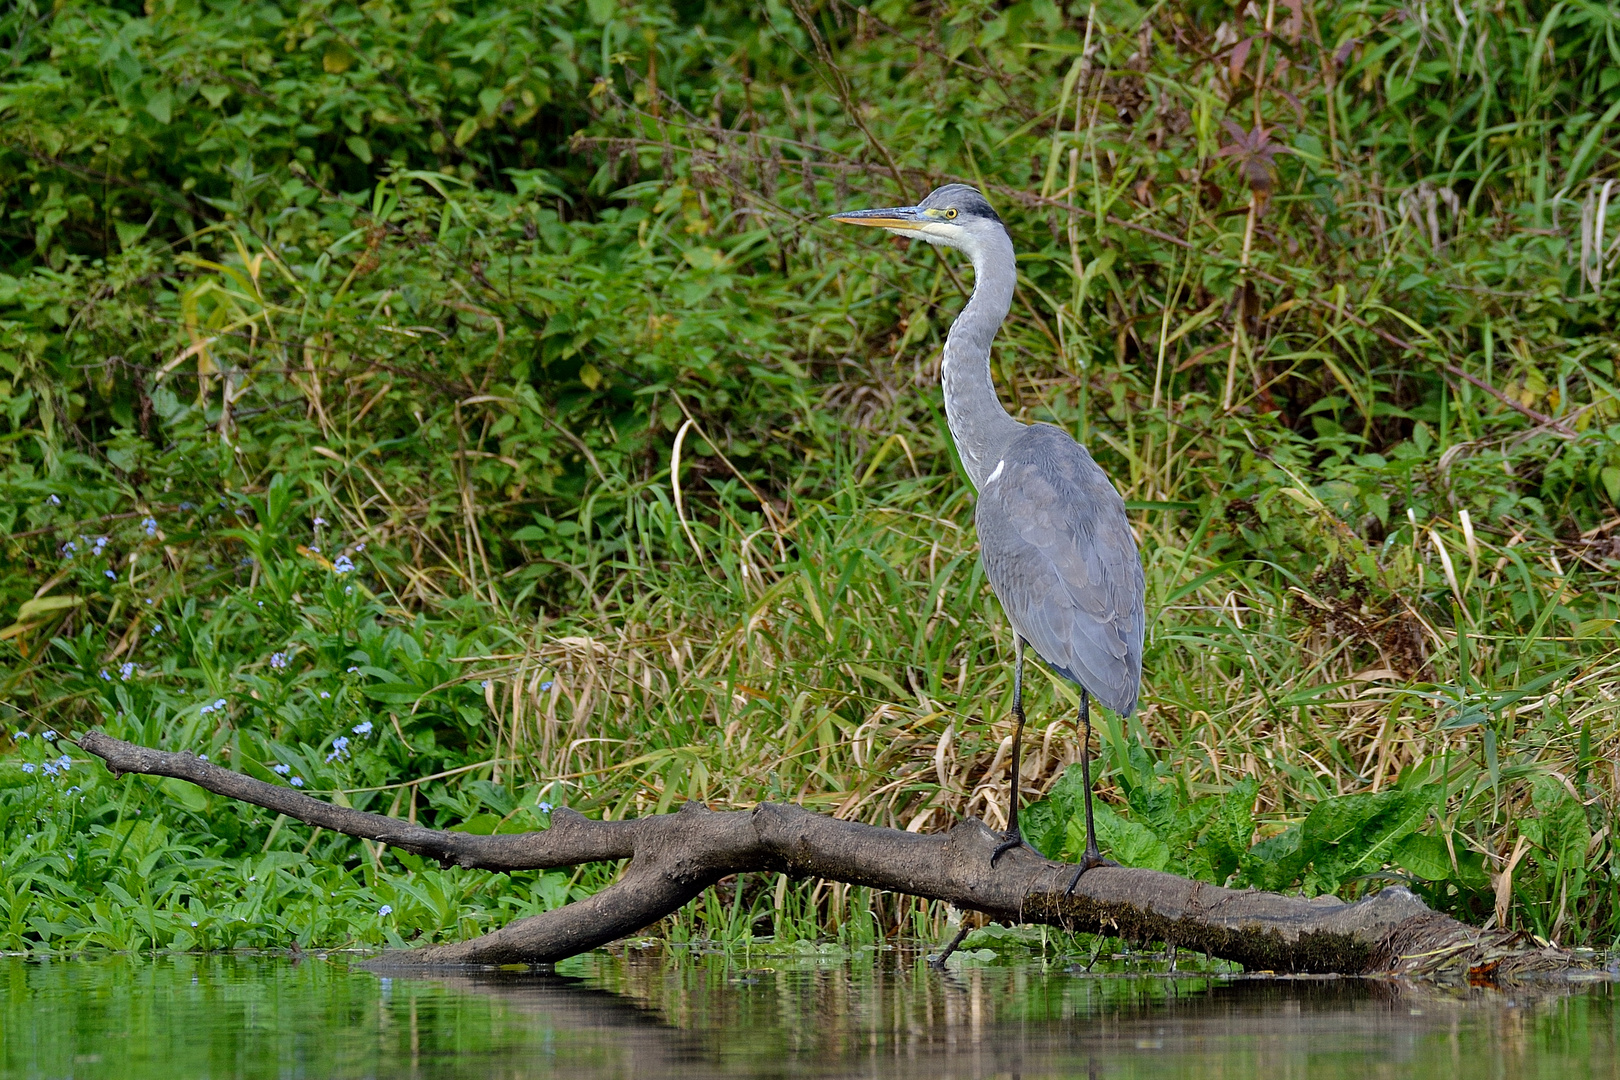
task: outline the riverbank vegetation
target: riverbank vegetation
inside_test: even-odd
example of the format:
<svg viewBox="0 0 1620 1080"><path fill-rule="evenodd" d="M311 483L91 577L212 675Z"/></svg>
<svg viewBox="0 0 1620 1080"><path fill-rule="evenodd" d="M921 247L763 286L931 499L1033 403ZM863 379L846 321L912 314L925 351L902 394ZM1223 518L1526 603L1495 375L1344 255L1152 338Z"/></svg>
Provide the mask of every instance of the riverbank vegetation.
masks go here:
<svg viewBox="0 0 1620 1080"><path fill-rule="evenodd" d="M92 726L374 811L481 833L543 827L555 805L606 818L785 799L847 818L935 831L970 813L1001 825L1010 724L1009 632L975 562L971 491L946 438L937 384L940 343L971 282L957 258L825 224L833 209L906 203L947 179L978 184L1000 210L1021 253L1021 286L994 360L1008 407L1082 437L1125 493L1144 548L1150 619L1141 710L1101 721L1101 830L1116 858L1222 882L1353 895L1399 880L1458 917L1606 948L1620 931L1614 836L1620 720L1615 573L1620 567L1620 211L1620 16L1602 3L1158 2L675 4L382 0L365 3L16 3L0 20L0 531L0 949L32 950L370 944L461 938L601 887L616 868L488 878L284 822L172 780L114 779L57 736ZM663 930L678 939L940 934L944 911L858 889L748 877L714 890ZM1078 852L1072 686L1038 676L1026 762L1035 842L1051 855Z"/></svg>

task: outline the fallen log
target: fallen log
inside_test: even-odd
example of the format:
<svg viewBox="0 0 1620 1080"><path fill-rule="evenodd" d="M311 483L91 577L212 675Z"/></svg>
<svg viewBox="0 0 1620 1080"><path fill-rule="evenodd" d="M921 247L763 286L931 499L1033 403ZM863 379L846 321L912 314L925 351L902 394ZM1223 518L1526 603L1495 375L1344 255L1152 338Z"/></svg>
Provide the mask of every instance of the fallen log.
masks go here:
<svg viewBox="0 0 1620 1080"><path fill-rule="evenodd" d="M1392 887L1350 904L1327 895L1310 899L1216 886L1146 869L1103 867L1086 873L1071 894L1065 891L1075 867L1017 848L989 865L1000 835L972 818L941 834L924 835L840 820L792 805L762 803L749 810L715 812L693 802L673 813L620 821L594 821L566 808L553 812L549 829L521 834L481 836L424 828L396 818L332 805L290 788L259 781L185 753L159 751L90 731L76 739L79 746L103 759L111 771L177 778L303 822L436 859L442 864L501 871L552 869L596 861L629 860L619 881L589 897L467 941L386 952L367 964L374 968L549 964L635 933L671 914L725 877L745 872L782 873L872 887L942 901L1005 923L1041 924L1139 941L1159 941L1241 964L1249 970L1297 973L1394 974L1505 982L1573 967L1572 954L1538 944L1519 932L1475 929L1430 909L1404 887Z"/></svg>

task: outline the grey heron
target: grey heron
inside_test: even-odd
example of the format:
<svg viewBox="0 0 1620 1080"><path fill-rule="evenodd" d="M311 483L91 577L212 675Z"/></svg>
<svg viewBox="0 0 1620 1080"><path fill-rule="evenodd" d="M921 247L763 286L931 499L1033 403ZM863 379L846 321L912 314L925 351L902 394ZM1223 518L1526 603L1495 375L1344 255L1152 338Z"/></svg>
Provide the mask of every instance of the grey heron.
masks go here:
<svg viewBox="0 0 1620 1080"><path fill-rule="evenodd" d="M1028 646L1057 673L1080 686L1081 766L1085 790L1086 848L1069 889L1091 868L1108 864L1098 849L1093 818L1089 754L1092 697L1127 718L1138 702L1144 627L1145 577L1124 501L1085 447L1058 426L1017 421L1000 403L990 374L991 343L1011 307L1016 283L1016 256L1008 231L981 192L969 186L951 183L932 192L916 206L835 213L833 221L873 227L961 250L974 265L974 292L949 330L943 352L942 383L948 425L963 466L978 494L975 518L984 570L1014 632L1013 744L1007 828L990 861L1024 842L1019 825L1019 759L1025 721L1022 696L1024 650Z"/></svg>

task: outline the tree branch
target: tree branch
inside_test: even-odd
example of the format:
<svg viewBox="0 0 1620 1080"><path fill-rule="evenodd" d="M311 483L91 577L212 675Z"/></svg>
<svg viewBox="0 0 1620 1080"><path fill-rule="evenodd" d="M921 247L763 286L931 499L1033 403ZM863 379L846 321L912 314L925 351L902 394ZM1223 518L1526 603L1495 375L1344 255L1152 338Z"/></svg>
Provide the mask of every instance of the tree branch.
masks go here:
<svg viewBox="0 0 1620 1080"><path fill-rule="evenodd" d="M389 817L341 807L204 762L194 755L143 748L91 730L76 741L83 749L104 759L113 772L177 777L214 792L344 834L365 837L452 865L506 871L562 867L603 860L631 860L621 880L591 897L467 941L386 953L370 963L374 968L551 963L635 933L676 910L724 877L745 872L783 873L879 888L946 902L1007 923L1028 923L1168 943L1239 963L1254 971L1418 974L1501 981L1573 966L1568 952L1536 946L1515 932L1478 930L1430 910L1406 888L1389 888L1355 903L1222 888L1151 870L1105 867L1086 872L1071 895L1064 891L1075 868L1020 848L1007 853L993 869L989 860L1000 836L973 818L943 834L923 835L840 820L790 805L763 803L747 811L714 812L690 802L677 813L604 823L563 808L553 813L550 829L525 834L480 836L427 829Z"/></svg>

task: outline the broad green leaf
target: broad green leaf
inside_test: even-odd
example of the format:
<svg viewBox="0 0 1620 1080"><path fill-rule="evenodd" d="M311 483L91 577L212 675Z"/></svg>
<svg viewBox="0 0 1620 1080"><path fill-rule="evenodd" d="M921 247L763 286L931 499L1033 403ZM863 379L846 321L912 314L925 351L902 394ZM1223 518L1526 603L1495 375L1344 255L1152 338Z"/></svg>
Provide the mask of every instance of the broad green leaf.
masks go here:
<svg viewBox="0 0 1620 1080"><path fill-rule="evenodd" d="M145 107L146 111L161 124L169 124L172 116L173 102L173 96L170 90L164 88L151 95L147 99Z"/></svg>
<svg viewBox="0 0 1620 1080"><path fill-rule="evenodd" d="M208 793L201 788L190 782L170 777L163 780L160 785L163 792L189 810L195 813L204 813L209 806Z"/></svg>

